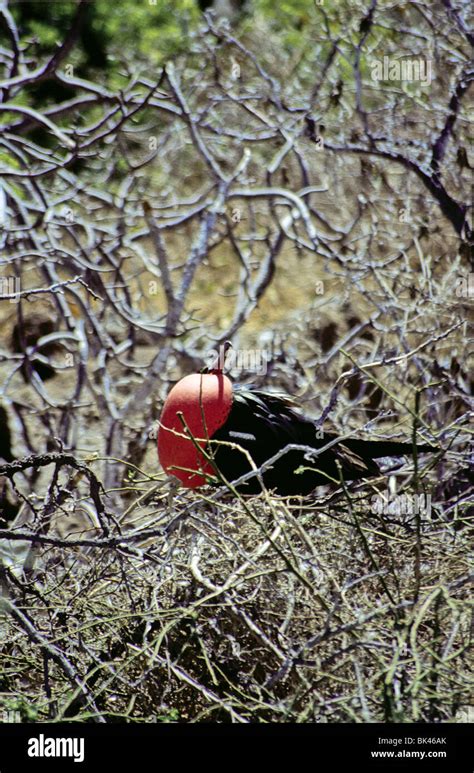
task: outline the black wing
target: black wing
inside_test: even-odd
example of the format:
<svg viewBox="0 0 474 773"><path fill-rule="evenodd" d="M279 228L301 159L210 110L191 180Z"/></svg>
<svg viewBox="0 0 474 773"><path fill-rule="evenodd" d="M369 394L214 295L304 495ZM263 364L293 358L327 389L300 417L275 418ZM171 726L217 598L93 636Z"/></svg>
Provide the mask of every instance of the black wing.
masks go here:
<svg viewBox="0 0 474 773"><path fill-rule="evenodd" d="M316 451L337 439L337 435L325 433L322 438L314 422L296 409L289 399L261 391L235 390L232 409L224 426L214 434L210 446L217 466L227 480L234 481L252 469L247 453L258 468L289 445L307 446ZM266 487L282 495L307 495L318 485L340 480L339 462L344 479L349 480L362 478L379 473L378 465L370 458L366 459L351 448L349 440L337 444L311 459L305 449L291 449L286 452L264 471L263 478ZM250 494L259 493L261 488L258 478L254 477L239 487L242 492Z"/></svg>

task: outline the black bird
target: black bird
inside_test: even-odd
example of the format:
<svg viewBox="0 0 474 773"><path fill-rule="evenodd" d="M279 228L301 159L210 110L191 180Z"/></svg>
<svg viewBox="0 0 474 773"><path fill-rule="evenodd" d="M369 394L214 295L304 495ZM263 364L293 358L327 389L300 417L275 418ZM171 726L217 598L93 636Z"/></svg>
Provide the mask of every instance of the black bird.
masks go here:
<svg viewBox="0 0 474 773"><path fill-rule="evenodd" d="M252 468L244 452L218 442L237 444L250 455L257 468L263 467L263 480L267 488L281 495L308 495L318 485L348 481L363 479L380 474L380 468L375 459L390 456L413 455L413 443L379 440L341 439L337 434L322 432L312 419L299 412L291 401L283 397L261 390L234 388L233 403L230 413L224 425L214 433L208 447L214 450L214 462L227 480L233 481L250 472ZM242 493L254 494L262 491L258 477L254 476L239 486ZM297 445L307 448L291 448L266 467L266 462L287 447ZM430 452L435 450L431 445L417 445L417 453ZM310 449L316 452L313 456Z"/></svg>
<svg viewBox="0 0 474 773"><path fill-rule="evenodd" d="M206 373L193 374L180 380L169 393L162 412L158 437L158 453L163 468L180 479L185 486L193 488L203 485L218 471L232 483L253 470L251 459L256 467L262 469L262 481L268 489L285 496L308 495L317 485L365 479L381 473L376 459L388 456L414 455L414 444L394 441L342 438L335 434L321 431L316 422L301 412L290 399L266 391L234 387L219 365ZM254 475L238 484L239 492L246 494L258 494L262 489L258 476ZM436 450L432 445L416 445L417 454Z"/></svg>

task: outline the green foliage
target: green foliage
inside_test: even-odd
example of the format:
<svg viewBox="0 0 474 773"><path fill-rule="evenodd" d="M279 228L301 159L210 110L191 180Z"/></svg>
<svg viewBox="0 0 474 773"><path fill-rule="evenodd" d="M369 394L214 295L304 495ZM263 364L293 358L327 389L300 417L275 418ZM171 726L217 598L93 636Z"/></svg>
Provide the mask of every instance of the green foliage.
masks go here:
<svg viewBox="0 0 474 773"><path fill-rule="evenodd" d="M27 3L12 4L12 12L18 26L20 37L31 41L30 53L39 57L49 54L64 40L78 12L78 8L76 2L55 2L46 4L40 0L32 0ZM78 31L78 37L80 52L80 66L85 76L91 69L104 67L106 63L106 50L110 37L98 22L104 5L102 1L95 3L87 3L82 12L82 23Z"/></svg>
<svg viewBox="0 0 474 773"><path fill-rule="evenodd" d="M171 707L166 713L157 715L156 721L162 723L167 723L176 722L180 721L180 712L176 709Z"/></svg>
<svg viewBox="0 0 474 773"><path fill-rule="evenodd" d="M152 63L159 63L188 47L191 32L198 22L201 15L194 0L144 0L123 0L119 3L112 3L108 0L98 0L86 4L76 46L68 61L78 65L78 74L82 77L89 77L99 70L107 73L113 60L117 58L126 60L131 51L136 59L142 57ZM45 4L42 0L32 0L32 2L15 4L11 7L22 38L29 38L31 42L31 52L39 56L49 53L64 40L77 12L77 3L70 1Z"/></svg>

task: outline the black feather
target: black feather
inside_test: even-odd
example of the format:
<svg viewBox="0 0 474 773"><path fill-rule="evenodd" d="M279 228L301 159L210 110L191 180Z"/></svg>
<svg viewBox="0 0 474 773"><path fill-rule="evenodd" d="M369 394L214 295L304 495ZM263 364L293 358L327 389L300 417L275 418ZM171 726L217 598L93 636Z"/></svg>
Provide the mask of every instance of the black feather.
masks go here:
<svg viewBox="0 0 474 773"><path fill-rule="evenodd" d="M374 460L384 456L413 454L413 444L394 441L369 441L354 439L341 439L334 433L321 433L313 420L300 412L291 399L259 390L240 389L234 390L234 401L226 423L213 436L208 449L213 455L215 463L222 474L228 481L235 481L252 470L247 453L258 468L289 445L305 446L317 451L330 444L329 448L312 457L305 448L290 449L263 471L263 481L268 489L284 496L310 494L316 486L327 483L339 483L341 476L346 480L357 480L380 474L380 468ZM241 493L254 494L261 492L261 486L256 476L238 485ZM427 452L437 450L428 445L419 445L416 452Z"/></svg>

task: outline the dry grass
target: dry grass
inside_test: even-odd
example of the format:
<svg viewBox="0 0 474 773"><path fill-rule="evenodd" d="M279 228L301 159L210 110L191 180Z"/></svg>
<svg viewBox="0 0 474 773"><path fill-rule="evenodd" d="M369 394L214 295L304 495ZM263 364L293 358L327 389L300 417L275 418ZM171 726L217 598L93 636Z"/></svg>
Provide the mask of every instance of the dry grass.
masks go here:
<svg viewBox="0 0 474 773"><path fill-rule="evenodd" d="M375 515L369 502L377 484L350 494L299 505L264 497L239 502L230 494L176 494L171 505L159 498L145 523L131 520L111 545L97 537L98 547L69 547L69 538L81 542L88 533L72 534L62 542L53 536L39 548L34 579L21 581L21 597L7 603L11 615L2 622L2 691L4 708L20 711L22 718L86 721L93 719L141 721L245 721L299 722L448 721L470 701L469 672L468 521L462 508L448 517L436 505L417 531L416 517ZM73 690L65 661L81 682ZM19 591L19 582L8 573L9 588Z"/></svg>

